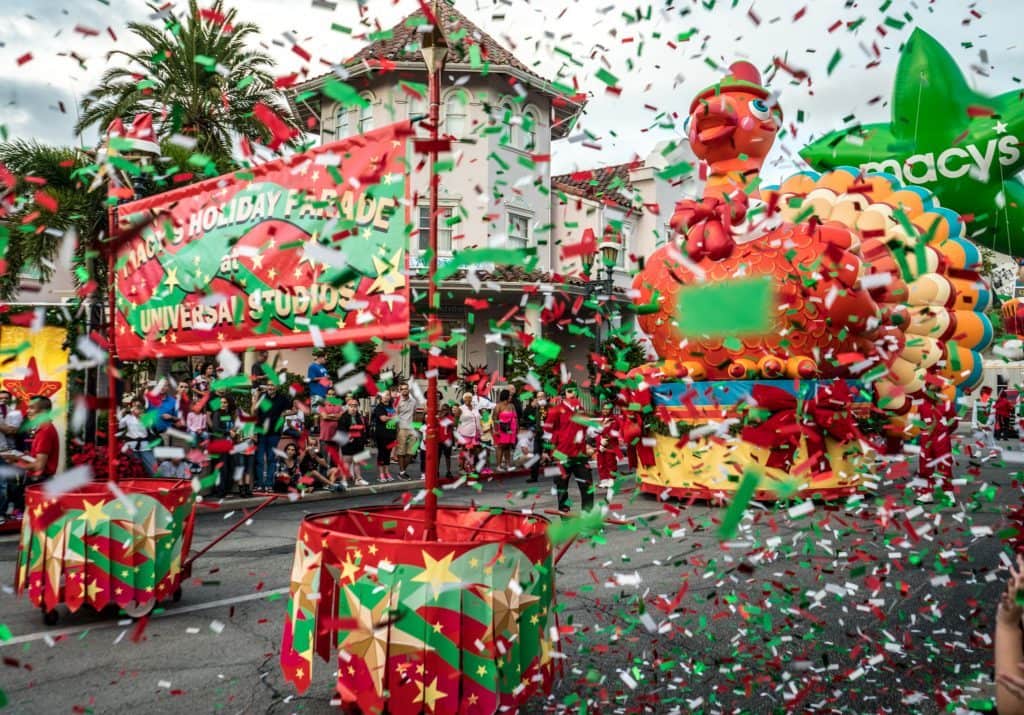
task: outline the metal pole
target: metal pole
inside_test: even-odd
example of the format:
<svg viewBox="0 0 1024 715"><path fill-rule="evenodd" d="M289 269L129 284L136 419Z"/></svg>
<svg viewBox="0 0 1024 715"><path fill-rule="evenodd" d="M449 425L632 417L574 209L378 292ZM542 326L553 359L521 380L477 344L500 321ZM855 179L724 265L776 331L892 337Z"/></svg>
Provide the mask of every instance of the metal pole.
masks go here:
<svg viewBox="0 0 1024 715"><path fill-rule="evenodd" d="M107 336L109 344L109 358L107 367L108 379L108 425L107 429L108 453L108 480L117 482L118 468L117 470L118 453L116 433L118 426L117 410L118 406L117 395L117 357L115 341L116 333L115 329L116 301L115 270L114 249L108 250L107 265L107 274L109 305L109 313L107 321Z"/></svg>
<svg viewBox="0 0 1024 715"><path fill-rule="evenodd" d="M429 118L432 146L430 154L429 241L430 257L427 288L427 322L428 340L431 348L436 344L440 327L437 319L436 288L434 278L437 274L438 262L438 195L440 179L437 169L437 144L439 136L440 68L428 65ZM426 490L424 526L426 540L436 540L437 490L439 486L439 467L438 382L436 365L431 367L428 357L426 450L425 461L426 470L425 481Z"/></svg>

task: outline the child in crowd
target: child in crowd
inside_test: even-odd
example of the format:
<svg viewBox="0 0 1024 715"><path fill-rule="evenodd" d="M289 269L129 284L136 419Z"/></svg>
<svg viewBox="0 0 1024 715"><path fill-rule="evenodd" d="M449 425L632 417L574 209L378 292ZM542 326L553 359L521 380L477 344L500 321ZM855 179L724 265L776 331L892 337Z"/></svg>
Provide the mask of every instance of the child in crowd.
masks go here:
<svg viewBox="0 0 1024 715"><path fill-rule="evenodd" d="M208 413L206 410L206 399L192 404L186 416L186 428L194 444L202 442L208 439Z"/></svg>
<svg viewBox="0 0 1024 715"><path fill-rule="evenodd" d="M297 488L301 475L298 445L294 442L288 442L283 451L285 455L277 460L277 471L274 484L274 491L280 493L286 493L292 488Z"/></svg>
<svg viewBox="0 0 1024 715"><path fill-rule="evenodd" d="M344 483L338 481L339 471L330 461L327 455L322 448L320 440L311 435L300 457L301 483L313 490L318 482L325 490L336 491L341 491L345 488Z"/></svg>
<svg viewBox="0 0 1024 715"><path fill-rule="evenodd" d="M163 460L158 466L155 476L160 477L174 479L191 479L192 476L191 471L190 464L185 461L182 456L175 456L171 458Z"/></svg>

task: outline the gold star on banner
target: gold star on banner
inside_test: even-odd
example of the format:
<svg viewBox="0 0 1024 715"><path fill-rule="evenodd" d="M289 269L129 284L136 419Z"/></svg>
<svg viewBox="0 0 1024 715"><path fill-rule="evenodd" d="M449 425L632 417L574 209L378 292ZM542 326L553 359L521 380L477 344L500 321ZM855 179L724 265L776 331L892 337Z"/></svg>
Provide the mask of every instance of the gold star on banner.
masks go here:
<svg viewBox="0 0 1024 715"><path fill-rule="evenodd" d="M368 550L371 555L375 555L377 553L378 549L375 545L376 544L370 544L368 548Z"/></svg>
<svg viewBox="0 0 1024 715"><path fill-rule="evenodd" d="M297 267L293 270L293 275L295 279L301 278L302 274L302 272L301 268Z"/></svg>
<svg viewBox="0 0 1024 715"><path fill-rule="evenodd" d="M402 249L398 249L389 261L385 261L376 256L372 257L374 268L378 274L370 288L371 293L378 291L389 294L405 286L405 277L401 269Z"/></svg>
<svg viewBox="0 0 1024 715"><path fill-rule="evenodd" d="M95 504L90 503L88 500L84 500L83 512L76 518L85 520L89 529L95 529L98 522L106 519L103 509L104 504L102 501Z"/></svg>
<svg viewBox="0 0 1024 715"><path fill-rule="evenodd" d="M432 624L432 628L435 634L440 634L442 631L443 626L440 622L436 622Z"/></svg>
<svg viewBox="0 0 1024 715"><path fill-rule="evenodd" d="M486 676L487 672L487 667L483 665L479 665L476 670L477 676L482 677Z"/></svg>
<svg viewBox="0 0 1024 715"><path fill-rule="evenodd" d="M262 269L263 254L256 254L252 259L253 263L253 267L258 269Z"/></svg>
<svg viewBox="0 0 1024 715"><path fill-rule="evenodd" d="M430 584L435 599L440 593L446 583L461 583L460 579L451 572L450 568L454 555L454 550L439 560L435 560L425 551L421 551L425 566L424 571L411 579L413 581Z"/></svg>
<svg viewBox="0 0 1024 715"><path fill-rule="evenodd" d="M433 712L436 708L437 701L447 697L449 695L439 690L437 686L438 679L436 675L429 686L425 686L425 683L420 683L420 693L412 702L423 702L425 706Z"/></svg>
<svg viewBox="0 0 1024 715"><path fill-rule="evenodd" d="M420 639L401 630L384 618L385 614L392 606L392 601L397 602L397 594L391 592L370 609L361 602L350 586L346 586L343 591L351 617L356 621L356 627L348 632L339 646L339 650L344 650L361 659L369 672L377 695L381 695L383 691L382 683L385 665L389 656L417 653L432 648Z"/></svg>
<svg viewBox="0 0 1024 715"><path fill-rule="evenodd" d="M272 282L274 280L278 274L275 268L272 267L268 272L268 276Z"/></svg>
<svg viewBox="0 0 1024 715"><path fill-rule="evenodd" d="M177 276L177 267L171 267L173 268L168 268L165 280L165 284L168 291L172 290L176 287L180 287L180 282Z"/></svg>
<svg viewBox="0 0 1024 715"><path fill-rule="evenodd" d="M478 703L479 697L475 694L471 694L468 698L468 702L470 705L474 705Z"/></svg>

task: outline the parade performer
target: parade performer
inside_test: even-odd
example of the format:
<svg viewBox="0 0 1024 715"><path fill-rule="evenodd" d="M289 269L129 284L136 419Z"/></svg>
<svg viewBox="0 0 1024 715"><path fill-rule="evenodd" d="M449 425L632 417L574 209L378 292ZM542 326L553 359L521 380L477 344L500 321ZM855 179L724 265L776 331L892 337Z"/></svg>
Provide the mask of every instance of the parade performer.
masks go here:
<svg viewBox="0 0 1024 715"><path fill-rule="evenodd" d="M979 455L975 461L984 462L998 456L1001 450L996 443L994 434L995 424L994 400L992 400L992 388L988 386L982 386L977 396L972 400L971 407L972 447L980 451L987 450L987 455Z"/></svg>
<svg viewBox="0 0 1024 715"><path fill-rule="evenodd" d="M582 406L575 384L570 383L564 387L564 397L548 410L544 425L545 437L551 444L550 455L553 462L559 465L560 472L556 479L557 505L558 510L564 513L569 511L569 485L570 477L575 480L580 491L582 510L589 511L594 504L593 476L589 465L590 453L586 438L587 427L576 419L582 414Z"/></svg>
<svg viewBox="0 0 1024 715"><path fill-rule="evenodd" d="M615 474L618 470L618 462L623 457L621 444L623 427L621 418L614 410L614 406L610 403L604 403L601 408L600 425L598 429L596 457L598 476L598 487L607 488L613 486Z"/></svg>

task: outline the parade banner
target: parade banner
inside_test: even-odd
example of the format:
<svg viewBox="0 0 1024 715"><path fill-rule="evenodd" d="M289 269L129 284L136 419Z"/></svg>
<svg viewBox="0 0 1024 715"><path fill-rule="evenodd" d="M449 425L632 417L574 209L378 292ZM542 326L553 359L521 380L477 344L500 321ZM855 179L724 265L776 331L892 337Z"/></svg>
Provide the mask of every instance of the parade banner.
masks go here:
<svg viewBox="0 0 1024 715"><path fill-rule="evenodd" d="M404 274L408 235L406 146L412 131L408 122L401 122L289 157L121 206L117 211L118 229L123 241L115 253L116 345L120 359L216 354L224 348L239 351L253 347L276 349L406 337L409 327L408 285Z"/></svg>

